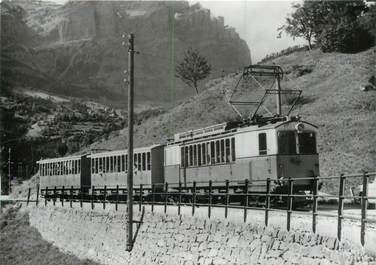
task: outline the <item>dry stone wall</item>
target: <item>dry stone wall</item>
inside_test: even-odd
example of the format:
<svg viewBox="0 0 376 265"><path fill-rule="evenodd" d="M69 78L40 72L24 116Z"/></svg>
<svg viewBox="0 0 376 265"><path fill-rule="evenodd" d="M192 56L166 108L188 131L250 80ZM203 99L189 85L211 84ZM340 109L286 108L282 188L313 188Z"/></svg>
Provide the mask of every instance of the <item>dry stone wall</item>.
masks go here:
<svg viewBox="0 0 376 265"><path fill-rule="evenodd" d="M217 219L210 220L203 218L198 218L158 213L153 213L146 211L137 231L135 224L136 238L133 251L129 253L125 251L126 229L126 212L107 212L55 207L39 207L30 209L30 223L38 229L44 238L50 241L64 251L72 253L80 258L88 258L104 264L133 264L137 265L166 264L180 265L201 264L268 264L307 264L369 264L370 259L361 254L360 249L354 248L348 243L338 243L336 239L312 234L285 231L271 227L265 227L253 224L240 224ZM141 220L141 215L137 211L136 220Z"/></svg>

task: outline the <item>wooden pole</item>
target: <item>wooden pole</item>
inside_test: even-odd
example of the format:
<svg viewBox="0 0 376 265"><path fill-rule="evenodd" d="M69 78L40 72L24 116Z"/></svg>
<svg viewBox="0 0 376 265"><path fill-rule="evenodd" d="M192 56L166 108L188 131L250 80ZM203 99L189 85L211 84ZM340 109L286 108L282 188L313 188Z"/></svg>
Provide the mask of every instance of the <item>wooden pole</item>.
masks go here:
<svg viewBox="0 0 376 265"><path fill-rule="evenodd" d="M129 73L128 100L128 160L127 183L127 204L128 208L127 233L127 243L126 250L131 251L133 247L133 117L134 95L134 35L132 32L128 37L128 69Z"/></svg>
<svg viewBox="0 0 376 265"><path fill-rule="evenodd" d="M366 172L364 172L363 175L363 186L361 200L361 243L363 247L365 243L365 235L367 218L367 214L368 186L368 176Z"/></svg>

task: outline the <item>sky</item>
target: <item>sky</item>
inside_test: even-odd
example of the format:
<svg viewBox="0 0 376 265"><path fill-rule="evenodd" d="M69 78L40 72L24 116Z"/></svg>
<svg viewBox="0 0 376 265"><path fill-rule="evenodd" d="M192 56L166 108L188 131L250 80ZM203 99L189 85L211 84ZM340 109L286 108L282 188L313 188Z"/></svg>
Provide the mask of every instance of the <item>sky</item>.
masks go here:
<svg viewBox="0 0 376 265"><path fill-rule="evenodd" d="M256 63L268 54L273 53L294 45L300 45L305 43L303 39L298 39L294 40L285 34L282 34L282 38L276 38L278 33L277 29L285 23L285 18L293 11L291 7L292 3L298 1L282 0L239 0L235 1L227 0L207 0L203 1L189 0L191 4L199 2L203 7L210 9L213 16L224 16L225 24L236 29L242 39L246 40L251 52L252 62ZM57 2L62 3L66 2L66 0L51 0Z"/></svg>
<svg viewBox="0 0 376 265"><path fill-rule="evenodd" d="M225 19L225 25L234 27L242 39L246 41L250 49L253 63L255 63L260 60L268 54L279 51L291 46L304 44L304 39L298 39L294 40L290 37L283 33L281 38L276 38L278 33L277 29L285 23L285 19L293 10L291 7L293 1L249 1L243 0L241 1L199 1L202 6L211 10L211 13L215 16L223 16ZM196 1L191 1L191 3L198 2Z"/></svg>

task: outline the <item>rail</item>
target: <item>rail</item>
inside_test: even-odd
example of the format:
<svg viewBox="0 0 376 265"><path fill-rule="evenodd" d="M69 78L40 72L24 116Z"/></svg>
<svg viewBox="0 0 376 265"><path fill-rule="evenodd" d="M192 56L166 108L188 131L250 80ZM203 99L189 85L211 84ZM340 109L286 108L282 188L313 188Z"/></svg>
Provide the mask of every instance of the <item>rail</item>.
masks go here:
<svg viewBox="0 0 376 265"><path fill-rule="evenodd" d="M269 212L286 212L286 229L290 232L292 215L297 213L312 216L312 232L317 233L317 218L320 216L333 217L337 219L337 237L340 242L342 237L343 220L360 221L360 242L364 247L367 223L376 223L376 219L368 218L367 213L370 200L376 202L376 195L369 196L368 191L370 178L376 178L376 172L370 173L365 172L360 174L342 175L335 177L291 178L281 180L285 185L287 193L273 193L272 188L276 181L269 178L265 180L214 181L210 180L206 182L201 181L185 183L171 183L141 184L134 187L134 203L141 211L144 205L150 205L153 212L156 205L162 205L166 214L168 206L177 207L177 212L180 216L182 206L188 206L192 208L192 216L196 215L196 207L207 207L208 213L208 218L211 218L213 207L224 208L224 218L228 217L229 213L228 209L241 209L243 213L243 222L247 221L249 210L264 211L264 225L269 226ZM64 201L68 201L71 208L73 203L79 203L82 209L84 203L90 203L93 210L96 203L102 203L105 210L107 204L114 204L117 212L119 204L126 204L127 191L125 186L117 185L113 187L91 187L90 195L81 193L79 188L69 187L56 187L39 189L39 184L36 189L36 199L31 201L31 187L28 191L27 199L13 200L28 203L34 203L38 206L41 199L39 195L43 195L45 206L51 199L54 206L59 199L62 206L64 206ZM329 179L338 181L338 193L334 195L319 194L319 181ZM346 181L351 178L359 178L361 185L360 195L346 196ZM344 207L349 199L360 202L360 217L349 216L344 214ZM325 204L319 201L324 198L335 199L337 207L335 215L319 211L319 205L324 206ZM294 194L294 183L308 179L312 185L312 191L307 194ZM299 202L305 202L304 212L298 210ZM254 192L250 191L254 188L264 187L263 191ZM311 212L306 211L308 205L310 208Z"/></svg>

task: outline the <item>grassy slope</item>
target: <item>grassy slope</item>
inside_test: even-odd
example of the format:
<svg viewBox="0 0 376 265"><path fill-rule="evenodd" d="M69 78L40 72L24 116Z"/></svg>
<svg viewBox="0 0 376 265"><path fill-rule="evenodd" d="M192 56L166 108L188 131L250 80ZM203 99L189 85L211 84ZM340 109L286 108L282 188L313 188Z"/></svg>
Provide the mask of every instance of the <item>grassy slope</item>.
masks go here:
<svg viewBox="0 0 376 265"><path fill-rule="evenodd" d="M303 97L311 99L309 103L300 106L292 113L301 115L306 120L318 125L320 134L318 141L320 156L321 175L326 176L359 171L363 169L375 171L376 167L376 91L363 92L358 88L366 83L375 70L376 47L367 51L356 54L339 54L335 53L325 54L317 50L310 52L303 51L277 58L264 64L276 63L281 66L286 72L296 66L313 65L313 72L296 78L291 73L281 84L283 88L299 88L303 90ZM183 102L169 112L148 120L135 128L135 146L143 146L162 141L177 132L222 122L234 118L235 114L225 102L224 96L227 90L233 88L238 78L232 75L222 79L212 80L206 85L207 89L198 95ZM126 129L104 141L96 143L91 147L96 148L118 149L125 148L126 138ZM260 91L255 90L250 93L251 97L256 98L260 97Z"/></svg>

